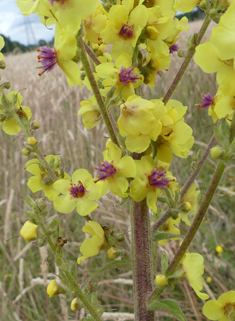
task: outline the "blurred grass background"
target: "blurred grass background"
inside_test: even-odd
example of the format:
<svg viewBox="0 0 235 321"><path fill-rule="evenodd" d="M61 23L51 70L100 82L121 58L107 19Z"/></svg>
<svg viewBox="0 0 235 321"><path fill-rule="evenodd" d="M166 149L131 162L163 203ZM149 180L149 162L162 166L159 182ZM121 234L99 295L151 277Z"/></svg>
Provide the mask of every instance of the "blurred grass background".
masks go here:
<svg viewBox="0 0 235 321"><path fill-rule="evenodd" d="M0 277L1 321L22 320L26 321L35 320L78 320L83 317L84 311L72 312L69 307L72 297L66 296L49 299L46 293L46 279L53 279L58 272L46 248L38 248L34 242L28 244L18 235L25 218L24 196L32 194L25 184L29 176L25 169L27 158L21 154L24 137L21 133L16 137L6 135L1 129L0 134L0 215L1 230L0 237ZM40 147L46 155L55 154L60 156L64 164L65 172L72 174L77 168L85 168L92 172L95 165L100 163L107 136L103 123L88 131L82 125L81 118L77 116L81 100L86 100L90 94L85 88L76 87L72 88L67 85L66 78L59 68L55 68L52 72L38 77L36 69L36 52L6 56L7 69L1 73L1 81L10 80L12 85L11 89L20 91L24 99L22 104L31 107L33 118L40 123L40 129L35 133ZM192 244L191 250L203 254L205 261L204 279L211 278L211 282L205 283L204 290L214 299L224 292L234 288L234 212L235 205L233 188L235 184L234 170L231 165L226 170L220 185L224 189L217 191L206 217ZM179 100L189 108L184 120L194 129L195 144L188 159L180 159L175 157L170 169L176 177L181 188L191 172L191 163L199 148L204 149L209 141L213 130L213 123L206 110L197 110L195 104L199 104L201 95L208 92L215 96L216 90L215 75L204 74L192 61L172 98ZM96 279L99 283L99 298L107 312L133 312L133 305L131 273L125 269L121 270L114 269L104 272ZM120 199L110 195L103 197L98 208L91 216L101 224L109 226L115 230L124 232L126 236L126 247L130 247L129 216L125 206L119 206ZM195 320L199 321L207 319L201 314L203 303L195 294L186 281L179 281L173 291L165 291L161 298L173 298L179 301L188 321ZM86 221L75 212L67 215L58 214L62 221L65 237L69 240L64 249L66 258L75 260L80 255L79 248L85 237L81 230ZM143 88L145 98L159 98L164 96L183 59L173 56L171 66L164 76L158 78L154 90ZM88 260L82 265L78 267L76 280L80 283L99 267L109 261L105 252L101 252L98 256ZM196 181L197 186L204 194L217 163L209 157ZM189 33L183 33L180 43L181 49L185 49L188 35L198 31L202 22L198 21L190 24L191 28ZM171 259L176 248L176 243L170 241L166 247L159 247L159 253L166 250ZM156 319L167 321L176 319L160 311ZM223 248L223 252L217 253L215 248L220 244ZM48 202L51 215L55 214L50 202ZM42 193L35 193L33 197L41 197Z"/></svg>

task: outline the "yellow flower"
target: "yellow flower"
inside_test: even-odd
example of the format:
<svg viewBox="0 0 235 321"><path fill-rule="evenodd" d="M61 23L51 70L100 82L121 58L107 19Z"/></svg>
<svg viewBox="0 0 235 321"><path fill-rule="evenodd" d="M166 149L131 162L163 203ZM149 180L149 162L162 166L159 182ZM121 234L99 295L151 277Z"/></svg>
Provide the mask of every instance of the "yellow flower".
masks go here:
<svg viewBox="0 0 235 321"><path fill-rule="evenodd" d="M216 252L219 253L223 252L223 247L219 245L219 246L216 247Z"/></svg>
<svg viewBox="0 0 235 321"><path fill-rule="evenodd" d="M104 9L102 4L100 3L99 3L97 8L96 9L92 14L85 16L82 17L85 29L84 28L85 33L84 38L86 42L90 42L89 41L93 44L99 44L103 41L102 40L100 33L106 26L107 22L107 18L108 14L107 13Z"/></svg>
<svg viewBox="0 0 235 321"><path fill-rule="evenodd" d="M85 216L92 212L98 207L98 203L94 201L100 198L100 194L96 186L92 180L92 176L87 170L83 169L79 169L74 172L72 176L72 183L68 180L59 180L55 182L53 186L58 192L64 194L59 196L54 199L53 204L55 208L58 212L67 214L72 212L75 208L80 215Z"/></svg>
<svg viewBox="0 0 235 321"><path fill-rule="evenodd" d="M77 63L72 60L75 56L77 52L77 41L74 34L71 30L60 29L58 25L56 27L55 36L54 49L46 46L38 48L37 50L39 53L38 58L38 62L42 64L37 68L43 70L39 73L40 77L44 72L48 72L52 70L57 63L60 67L67 77L67 79L69 86L73 86L77 84L82 87L82 83L80 77L80 69Z"/></svg>
<svg viewBox="0 0 235 321"><path fill-rule="evenodd" d="M157 196L164 192L164 189L169 186L173 178L170 172L166 172L165 168L155 168L155 166L153 158L149 156L142 156L141 160L135 161L137 170L136 178L130 182L130 194L131 198L137 202L142 201L147 196L147 204L149 208L154 212L152 213L157 213Z"/></svg>
<svg viewBox="0 0 235 321"><path fill-rule="evenodd" d="M184 276L188 281L190 285L194 290L198 297L202 299L202 300L206 300L210 297L207 294L200 292L202 290L203 286L203 281L204 283L202 276L204 272L204 264L203 266L204 261L203 257L200 254L196 253L186 253L183 258L181 262L183 271L185 271L185 275Z"/></svg>
<svg viewBox="0 0 235 321"><path fill-rule="evenodd" d="M59 191L56 190L53 186L53 182L49 176L46 170L42 170L40 163L37 159L31 159L33 160L29 160L26 164L26 170L32 174L34 175L29 178L27 185L31 190L34 193L41 190L44 190L45 195L49 200L53 200L55 197L59 195ZM45 158L48 164L53 163L55 172L57 173L58 180L62 180L62 174L60 169L61 162L58 156L50 155L49 155ZM64 178L64 179L69 181L70 177L69 175L65 173ZM58 168L56 168L56 165L58 165Z"/></svg>
<svg viewBox="0 0 235 321"><path fill-rule="evenodd" d="M15 95L17 96L17 100L15 104L15 106L18 110L17 109L17 114L21 120L22 119L25 118L29 120L31 117L31 111L29 107L23 106L21 104L23 100L23 99L22 95L18 92L17 91L13 91L9 93L8 92L7 98L10 102L11 100L13 95ZM21 128L16 121L15 118L11 117L10 118L6 117L5 120L1 121L0 120L0 125L2 125L2 129L9 135L14 135L18 134L21 130ZM0 109L0 117L4 115L4 111ZM0 96L0 101L1 99L1 94Z"/></svg>
<svg viewBox="0 0 235 321"><path fill-rule="evenodd" d="M121 136L127 137L125 144L129 151L133 152L140 153L146 150L149 146L152 140L156 141L162 129L161 118L163 118L166 112L164 105L161 100L155 100L149 101L137 96L130 96L125 103L120 106L121 114L117 122Z"/></svg>
<svg viewBox="0 0 235 321"><path fill-rule="evenodd" d="M32 241L36 239L37 239L38 233L38 225L35 224L29 221L26 221L20 231L20 235L28 242Z"/></svg>
<svg viewBox="0 0 235 321"><path fill-rule="evenodd" d="M146 7L142 5L137 5L133 10L133 0L125 1L124 5L113 5L110 10L108 16L108 22L106 28L101 32L101 36L104 42L108 44L114 44L111 50L111 54L114 59L117 59L122 53L126 53L132 57L133 55L133 49L136 45L139 36L142 30L145 26L147 22L148 13Z"/></svg>
<svg viewBox="0 0 235 321"><path fill-rule="evenodd" d="M120 148L114 143L110 142L107 147L107 150L103 152L104 159L100 165L95 167L97 171L98 175L94 180L98 190L102 196L107 193L110 188L110 192L122 198L126 198L128 195L126 191L128 187L128 182L126 178L131 177L135 177L136 173L136 168L134 160L130 156L126 156L122 157L122 152Z"/></svg>
<svg viewBox="0 0 235 321"><path fill-rule="evenodd" d="M132 61L131 57L127 54L123 53L119 57L115 62L115 66L112 62L106 62L99 65L96 68L97 75L101 78L103 78L102 84L107 90L113 86L117 87L116 91L114 92L114 96L120 94L122 98L126 101L129 96L135 95L134 89L141 85L143 81L143 76L142 78L140 74L138 68L132 67Z"/></svg>
<svg viewBox="0 0 235 321"><path fill-rule="evenodd" d="M77 259L77 263L79 264L85 260L86 258L94 256L98 254L101 249L107 245L107 244L103 228L97 222L93 221L89 221L87 225L85 225L82 229L83 232L88 234L92 237L90 238L85 240L82 244L80 248L80 252L84 255L83 256Z"/></svg>
<svg viewBox="0 0 235 321"><path fill-rule="evenodd" d="M197 5L199 5L202 0L176 0L176 4L175 5L177 10L181 11L182 12L189 12L193 10Z"/></svg>
<svg viewBox="0 0 235 321"><path fill-rule="evenodd" d="M187 107L182 105L179 101L173 100L169 100L166 106L167 112L165 116L161 120L162 126L162 130L158 139L156 142L157 146L157 157L162 161L169 163L173 160L173 153L179 157L186 158L188 154L190 149L193 145L194 141L192 134L192 128L184 122L184 118L183 117L186 112Z"/></svg>
<svg viewBox="0 0 235 321"><path fill-rule="evenodd" d="M97 102L94 96L92 96L88 99L80 102L81 107L77 114L82 116L82 121L84 126L88 129L90 129L94 127L100 123L101 121L100 116L100 112L98 107Z"/></svg>
<svg viewBox="0 0 235 321"><path fill-rule="evenodd" d="M235 49L234 44L235 30L229 29L222 26L213 29L212 34L209 41L201 45L196 48L196 53L194 57L195 62L201 67L204 72L209 73L217 72L216 78L220 89L225 95L235 96L235 89L234 85L235 79L235 66L234 62L235 56ZM229 13L235 14L235 3L229 7ZM226 16L227 11L224 15L224 18L231 16Z"/></svg>
<svg viewBox="0 0 235 321"><path fill-rule="evenodd" d="M203 307L203 314L210 320L229 321L234 320L235 314L235 291L230 291L225 293L224 293L217 299L219 300L213 300L207 301Z"/></svg>

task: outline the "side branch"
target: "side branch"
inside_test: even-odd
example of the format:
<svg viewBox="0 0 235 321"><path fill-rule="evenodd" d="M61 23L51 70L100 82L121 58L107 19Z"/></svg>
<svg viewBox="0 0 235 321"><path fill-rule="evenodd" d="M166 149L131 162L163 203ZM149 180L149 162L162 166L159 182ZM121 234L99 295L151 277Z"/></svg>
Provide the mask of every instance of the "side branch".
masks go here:
<svg viewBox="0 0 235 321"><path fill-rule="evenodd" d="M166 104L169 100L176 88L181 79L189 64L195 52L196 47L199 45L204 35L206 30L208 27L211 20L212 19L208 16L206 16L206 17L194 43L189 50L185 58L185 59L180 68L169 89L168 90L163 99L164 104Z"/></svg>

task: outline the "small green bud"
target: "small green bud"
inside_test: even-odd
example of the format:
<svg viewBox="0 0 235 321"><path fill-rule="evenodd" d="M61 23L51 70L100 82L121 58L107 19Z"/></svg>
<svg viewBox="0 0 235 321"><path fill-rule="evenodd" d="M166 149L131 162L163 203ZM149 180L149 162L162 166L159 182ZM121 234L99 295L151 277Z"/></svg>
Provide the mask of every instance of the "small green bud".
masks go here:
<svg viewBox="0 0 235 321"><path fill-rule="evenodd" d="M124 234L120 232L116 234L117 241L119 242L123 242L125 238L124 239Z"/></svg>
<svg viewBox="0 0 235 321"><path fill-rule="evenodd" d="M6 89L10 89L11 85L12 84L8 81L3 83L2 82L1 86Z"/></svg>
<svg viewBox="0 0 235 321"><path fill-rule="evenodd" d="M186 51L185 51L181 49L179 49L177 53L178 57L183 58L186 56Z"/></svg>
<svg viewBox="0 0 235 321"><path fill-rule="evenodd" d="M11 102L14 106L17 102L17 98L18 100L17 94L13 94L11 97Z"/></svg>
<svg viewBox="0 0 235 321"><path fill-rule="evenodd" d="M41 180L41 182L43 185L47 185L48 186L52 185L53 182L51 178L49 177L45 177L45 178Z"/></svg>
<svg viewBox="0 0 235 321"><path fill-rule="evenodd" d="M211 155L212 158L216 159L220 159L223 154L224 151L223 151L221 147L217 145L218 146L213 147L210 151Z"/></svg>
<svg viewBox="0 0 235 321"><path fill-rule="evenodd" d="M106 96L106 100L108 101L112 98L114 93L116 89L116 87L114 86L112 87L107 91Z"/></svg>
<svg viewBox="0 0 235 321"><path fill-rule="evenodd" d="M22 150L23 155L27 156L30 155L31 151L29 149L25 148L23 149Z"/></svg>
<svg viewBox="0 0 235 321"><path fill-rule="evenodd" d="M27 144L30 146L35 146L38 142L35 137L31 136L33 137L29 137L27 140Z"/></svg>

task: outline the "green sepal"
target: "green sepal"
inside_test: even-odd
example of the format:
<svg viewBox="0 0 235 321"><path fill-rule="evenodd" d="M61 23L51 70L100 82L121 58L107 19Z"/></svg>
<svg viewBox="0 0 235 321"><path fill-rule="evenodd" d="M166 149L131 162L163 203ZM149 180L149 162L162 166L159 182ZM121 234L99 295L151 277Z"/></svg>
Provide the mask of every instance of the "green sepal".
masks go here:
<svg viewBox="0 0 235 321"><path fill-rule="evenodd" d="M178 234L176 234L168 232L157 232L154 236L155 240L158 241L166 239L177 238L175 237L179 238L183 238L185 236Z"/></svg>
<svg viewBox="0 0 235 321"><path fill-rule="evenodd" d="M163 252L161 256L161 272L164 276L166 272L166 271L168 267L168 260L167 256L165 252Z"/></svg>
<svg viewBox="0 0 235 321"><path fill-rule="evenodd" d="M53 229L54 232L54 229L58 224L59 226L60 220L58 217L55 217L49 221L47 225L47 229L50 233Z"/></svg>
<svg viewBox="0 0 235 321"><path fill-rule="evenodd" d="M31 197L27 196L24 198L24 200L29 207L32 208L33 207L35 203L33 199Z"/></svg>
<svg viewBox="0 0 235 321"><path fill-rule="evenodd" d="M101 268L93 274L83 283L82 287L86 286L91 280L102 272L109 269L114 268L121 268L125 266L130 266L130 262L128 260L124 259L117 261L113 261L107 264Z"/></svg>
<svg viewBox="0 0 235 321"><path fill-rule="evenodd" d="M155 143L152 139L151 141L151 145L153 153L153 157L152 155L153 159L156 157L157 153L157 146L156 141Z"/></svg>
<svg viewBox="0 0 235 321"><path fill-rule="evenodd" d="M223 139L223 144L221 140L222 145L226 148L225 149L226 151L229 147L230 143L230 127L227 121L223 118L222 120L221 118L220 127L219 125L220 129Z"/></svg>
<svg viewBox="0 0 235 321"><path fill-rule="evenodd" d="M165 300L158 301L154 301L148 306L148 310L162 310L167 311L174 315L177 319L178 320L182 321L186 321L186 319L181 309L179 303L174 300L169 299L165 299Z"/></svg>

